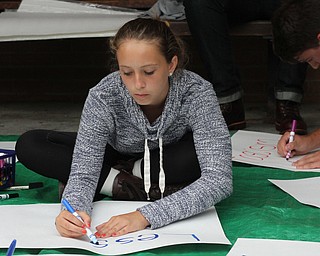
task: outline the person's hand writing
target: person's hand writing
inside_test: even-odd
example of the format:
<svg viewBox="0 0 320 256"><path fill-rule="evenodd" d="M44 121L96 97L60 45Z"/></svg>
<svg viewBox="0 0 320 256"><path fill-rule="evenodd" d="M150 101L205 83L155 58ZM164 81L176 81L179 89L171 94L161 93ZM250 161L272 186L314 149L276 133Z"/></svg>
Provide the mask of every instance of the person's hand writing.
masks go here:
<svg viewBox="0 0 320 256"><path fill-rule="evenodd" d="M308 153L310 149L309 150L308 143L308 136L295 135L293 142L288 143L289 141L290 136L290 132L287 132L283 134L278 142L277 147L278 154L284 157L286 156L289 151L291 151L291 157L295 155L299 155Z"/></svg>
<svg viewBox="0 0 320 256"><path fill-rule="evenodd" d="M292 165L296 167L298 169L309 169L320 168L320 151L317 151L317 152L309 154L294 162L293 163Z"/></svg>
<svg viewBox="0 0 320 256"><path fill-rule="evenodd" d="M114 237L127 234L128 233L144 229L149 225L149 223L139 211L136 211L116 216L114 216L109 220L106 222L101 224L96 227L97 232L95 233L96 237L100 238L109 237L113 236Z"/></svg>
<svg viewBox="0 0 320 256"><path fill-rule="evenodd" d="M82 218L85 222L83 223L78 219L68 211L64 210L65 211L61 211L59 215L57 216L55 221L56 227L61 236L66 237L70 237L75 238L80 237L86 234L85 223L89 229L91 220L90 216L86 213L81 211L78 211L78 213Z"/></svg>
<svg viewBox="0 0 320 256"><path fill-rule="evenodd" d="M315 142L317 136L313 135L302 135L304 136L295 135L293 142L289 143L290 132L285 132L280 139L277 146L278 154L285 157L287 152L291 151L291 157L295 155L300 155L307 154L317 146L317 143L313 143ZM292 163L297 169L309 169L320 168L320 151L316 151L318 152L311 153Z"/></svg>

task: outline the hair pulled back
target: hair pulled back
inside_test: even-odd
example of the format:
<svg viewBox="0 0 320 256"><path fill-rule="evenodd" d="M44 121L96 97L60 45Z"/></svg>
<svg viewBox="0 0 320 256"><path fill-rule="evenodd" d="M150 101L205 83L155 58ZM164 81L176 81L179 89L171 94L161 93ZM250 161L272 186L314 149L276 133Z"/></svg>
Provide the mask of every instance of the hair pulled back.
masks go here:
<svg viewBox="0 0 320 256"><path fill-rule="evenodd" d="M170 63L173 57L176 56L178 57L178 68L183 68L187 61L186 58L183 43L181 39L175 36L167 24L167 23L159 20L146 18L138 18L128 22L121 27L116 34L114 38L110 40L110 46L111 50L115 56L117 51L122 43L128 40L141 40L150 42L154 42L159 48L160 51L165 58L168 63Z"/></svg>

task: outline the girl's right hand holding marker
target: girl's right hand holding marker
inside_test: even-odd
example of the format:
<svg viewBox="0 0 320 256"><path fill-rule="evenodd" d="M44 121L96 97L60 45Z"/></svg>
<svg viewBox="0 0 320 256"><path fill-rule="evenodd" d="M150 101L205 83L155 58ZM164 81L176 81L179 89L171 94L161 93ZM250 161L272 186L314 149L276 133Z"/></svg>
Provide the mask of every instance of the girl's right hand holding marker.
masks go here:
<svg viewBox="0 0 320 256"><path fill-rule="evenodd" d="M56 218L56 228L60 234L61 236L75 238L80 237L86 234L85 223L87 224L87 227L90 227L90 223L91 221L90 217L87 213L80 211L78 211L78 213L82 218L85 222L83 223L67 210L65 210L60 212L60 213Z"/></svg>

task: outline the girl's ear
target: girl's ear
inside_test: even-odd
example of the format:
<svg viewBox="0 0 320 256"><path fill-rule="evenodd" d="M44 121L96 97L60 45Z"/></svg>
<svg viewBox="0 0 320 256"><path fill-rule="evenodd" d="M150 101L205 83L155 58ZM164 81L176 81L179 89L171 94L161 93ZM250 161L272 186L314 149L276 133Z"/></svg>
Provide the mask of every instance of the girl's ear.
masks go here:
<svg viewBox="0 0 320 256"><path fill-rule="evenodd" d="M169 65L169 73L172 74L175 70L178 64L178 58L175 54L175 57L174 55Z"/></svg>
<svg viewBox="0 0 320 256"><path fill-rule="evenodd" d="M319 42L320 45L320 32L317 36L317 38Z"/></svg>

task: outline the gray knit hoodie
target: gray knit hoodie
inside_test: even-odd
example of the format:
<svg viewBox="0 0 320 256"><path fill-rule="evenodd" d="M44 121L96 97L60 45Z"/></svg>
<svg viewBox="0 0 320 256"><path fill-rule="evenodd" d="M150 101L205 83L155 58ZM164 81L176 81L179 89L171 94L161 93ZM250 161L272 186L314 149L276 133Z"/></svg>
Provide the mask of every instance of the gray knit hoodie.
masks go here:
<svg viewBox="0 0 320 256"><path fill-rule="evenodd" d="M150 124L139 107L130 95L122 81L119 72L115 72L107 76L96 86L91 89L85 103L81 118L73 159L70 176L63 195L73 206L77 210L81 210L91 214L92 210L92 203L100 173L107 143L120 152L128 154L145 152L145 138L150 149L159 148L159 141L161 137L164 145L175 142L181 138L187 131L192 131L197 155L201 170L201 177L190 185L179 191L162 199L146 205L138 209L149 222L152 228L157 228L202 212L232 194L232 168L230 136L219 107L215 93L211 84L194 73L186 70L181 70L173 75L170 79L170 88L162 115L154 123Z"/></svg>

